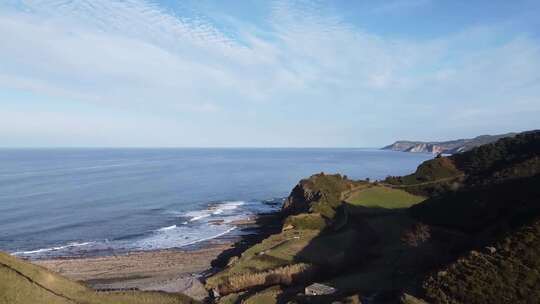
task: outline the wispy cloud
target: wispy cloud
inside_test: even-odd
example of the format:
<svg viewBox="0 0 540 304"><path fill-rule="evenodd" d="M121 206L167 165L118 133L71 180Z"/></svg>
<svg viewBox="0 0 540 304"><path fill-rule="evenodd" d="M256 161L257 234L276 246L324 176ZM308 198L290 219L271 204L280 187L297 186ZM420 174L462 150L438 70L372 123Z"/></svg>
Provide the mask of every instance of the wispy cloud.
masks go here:
<svg viewBox="0 0 540 304"><path fill-rule="evenodd" d="M370 10L371 13L375 13L377 14L382 13L386 13L401 12L405 10L409 10L431 4L431 0L394 0L392 1L383 1L378 5L377 5Z"/></svg>
<svg viewBox="0 0 540 304"><path fill-rule="evenodd" d="M230 123L229 132L251 127L268 136L275 130L271 124L289 125L292 118L298 123L328 122L334 124L332 142L321 139L321 143L300 142L294 135L277 137L275 145L351 145L351 129L369 126L374 129L393 128L398 123L413 126L419 119L441 130L456 117L463 119L463 125L482 119L493 119L494 112L482 109L495 104L502 112L511 110L514 103L526 103L530 113L540 113L540 79L540 49L537 41L525 35L516 35L502 39L497 27L466 28L449 35L430 40L396 39L376 35L343 20L333 8L322 2L302 1L274 1L265 26L253 24L251 32L239 27L234 39L202 17L184 16L179 12L172 14L154 3L141 0L49 1L28 0L23 2L11 1L0 5L0 88L15 89L108 107L148 112L171 119L174 114L215 115L214 122L201 129L196 126L199 118L166 125L170 132L194 128L209 140L223 138L221 125ZM383 11L427 5L427 0L393 1L373 9ZM253 145L264 145L265 137L255 136L247 140ZM464 107L475 108L474 115L458 115ZM325 124L315 124L310 132L322 134ZM246 145L243 140L230 139L230 145ZM186 135L179 140L193 143L193 138ZM74 121L63 121L67 126Z"/></svg>

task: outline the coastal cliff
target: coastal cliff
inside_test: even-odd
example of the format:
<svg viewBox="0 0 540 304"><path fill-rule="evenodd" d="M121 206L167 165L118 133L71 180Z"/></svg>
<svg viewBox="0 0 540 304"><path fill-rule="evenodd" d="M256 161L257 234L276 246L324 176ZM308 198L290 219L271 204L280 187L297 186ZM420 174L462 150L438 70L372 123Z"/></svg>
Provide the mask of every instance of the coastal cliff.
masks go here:
<svg viewBox="0 0 540 304"><path fill-rule="evenodd" d="M207 275L203 286L212 294L207 302L224 304L243 303L398 303L469 304L538 303L540 299L540 183L540 131L532 131L505 138L449 157L438 156L419 165L415 172L404 176L391 176L381 181L356 181L339 174L318 173L300 181L285 200L280 212L264 225L275 225L276 229L244 247L223 263L216 263L214 271ZM0 303L199 303L181 294L130 290L98 292L31 263L0 253Z"/></svg>
<svg viewBox="0 0 540 304"><path fill-rule="evenodd" d="M350 180L345 176L338 174L329 175L322 173L311 176L310 178L301 180L293 189L290 194L285 200L281 212L285 215L293 215L308 212L313 208L317 208L317 206L332 206L339 204L341 192L352 188L356 184L361 183Z"/></svg>
<svg viewBox="0 0 540 304"><path fill-rule="evenodd" d="M502 138L515 136L518 133L505 133L507 134L493 135L483 135L468 139L462 139L447 141L436 141L432 142L416 141L411 141L401 140L382 148L384 150L389 150L414 153L453 154L468 151L476 147L494 142Z"/></svg>
<svg viewBox="0 0 540 304"><path fill-rule="evenodd" d="M223 269L207 279L206 287L213 291L215 303L361 303L523 303L537 302L540 298L540 265L535 257L540 246L540 191L537 186L540 182L540 132L529 132L500 140L450 157L437 157L421 164L413 174L374 182L354 181L340 175L316 174L299 182L284 203L281 212L281 231L268 237L232 259ZM500 269L493 265L508 265Z"/></svg>

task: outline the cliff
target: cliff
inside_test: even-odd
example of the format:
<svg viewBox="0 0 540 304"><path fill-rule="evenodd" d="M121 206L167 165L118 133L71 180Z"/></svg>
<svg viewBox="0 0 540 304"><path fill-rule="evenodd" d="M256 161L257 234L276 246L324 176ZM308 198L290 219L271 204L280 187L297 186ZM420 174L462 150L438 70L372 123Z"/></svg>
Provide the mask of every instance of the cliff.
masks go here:
<svg viewBox="0 0 540 304"><path fill-rule="evenodd" d="M483 135L468 139L462 139L447 141L424 142L422 141L398 141L381 149L385 150L389 150L405 152L422 153L430 153L437 154L441 153L446 154L453 154L468 151L475 147L494 142L502 138L515 136L518 133L506 133L508 134L494 135Z"/></svg>
<svg viewBox="0 0 540 304"><path fill-rule="evenodd" d="M214 291L216 303L359 303L519 303L539 302L540 265L537 261L540 233L540 133L536 131L510 137L448 157L437 157L421 164L414 173L377 182L353 181L339 175L317 174L299 182L285 201L282 210L281 231L268 237L229 261L228 265L207 280L206 286Z"/></svg>
<svg viewBox="0 0 540 304"><path fill-rule="evenodd" d="M346 190L352 188L356 184L363 183L361 182L355 182L350 180L346 177L336 174L330 175L321 173L311 176L310 178L301 180L293 189L290 194L286 199L282 207L282 213L286 215L293 215L308 212L314 208L331 206L334 207L338 205L341 199L341 193Z"/></svg>

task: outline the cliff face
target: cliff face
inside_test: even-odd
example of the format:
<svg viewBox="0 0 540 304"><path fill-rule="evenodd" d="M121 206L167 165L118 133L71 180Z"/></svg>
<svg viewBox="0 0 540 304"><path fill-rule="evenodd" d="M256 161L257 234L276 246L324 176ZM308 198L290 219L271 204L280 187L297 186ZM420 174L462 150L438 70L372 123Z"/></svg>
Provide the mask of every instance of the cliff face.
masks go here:
<svg viewBox="0 0 540 304"><path fill-rule="evenodd" d="M436 154L440 153L444 153L446 149L442 146L434 144L426 143L422 143L409 147L411 148L406 149L405 152L410 152L415 153L424 152Z"/></svg>
<svg viewBox="0 0 540 304"><path fill-rule="evenodd" d="M282 213L287 216L313 211L321 214L329 218L334 216L333 209L337 207L341 201L341 196L342 192L354 187L357 182L352 181L338 174L330 175L321 173L311 176L310 178L301 180L293 189L288 197L285 201L282 208Z"/></svg>
<svg viewBox="0 0 540 304"><path fill-rule="evenodd" d="M508 134L494 135L483 135L470 139L461 139L449 141L434 142L412 141L398 141L381 149L385 150L389 150L405 152L420 153L431 153L436 154L440 153L449 154L453 154L468 151L475 147L482 145L491 143L505 137L511 137L516 135L516 133L506 133Z"/></svg>
<svg viewBox="0 0 540 304"><path fill-rule="evenodd" d="M296 185L282 207L284 218L279 232L268 237L230 261L224 269L207 279L206 286L218 296L215 303L358 303L365 300L371 303L426 303L422 299L434 304L461 303L538 303L540 286L540 187L540 131L524 133L447 157L437 157L421 164L413 174L389 178L379 182L353 181L339 175L317 174L301 181ZM308 291L313 285L331 286L331 294L315 295Z"/></svg>
<svg viewBox="0 0 540 304"><path fill-rule="evenodd" d="M318 201L321 197L321 193L310 187L308 180L302 180L294 187L290 194L284 202L282 209L282 213L288 215L292 215L301 213L306 212L309 210L311 203Z"/></svg>

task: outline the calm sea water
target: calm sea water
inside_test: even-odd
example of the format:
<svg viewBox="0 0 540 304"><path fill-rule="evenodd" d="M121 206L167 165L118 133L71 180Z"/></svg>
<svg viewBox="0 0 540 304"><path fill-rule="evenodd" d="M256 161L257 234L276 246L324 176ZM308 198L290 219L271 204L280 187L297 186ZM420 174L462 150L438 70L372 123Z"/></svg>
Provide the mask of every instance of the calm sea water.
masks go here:
<svg viewBox="0 0 540 304"><path fill-rule="evenodd" d="M253 214L277 209L299 179L323 171L329 173L339 172L358 179L366 178L379 179L389 175L401 175L413 171L418 164L432 156L428 155L364 149L0 149L0 249L17 255L35 258L80 255L104 252L118 253L134 250L147 250L182 247L228 233L236 228L230 222Z"/></svg>

